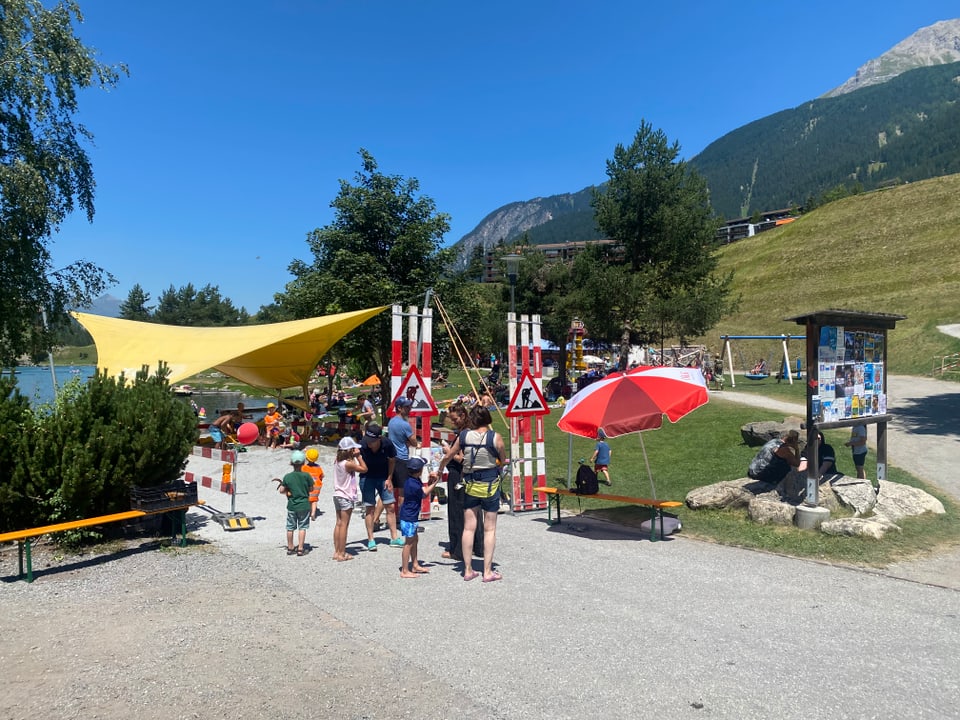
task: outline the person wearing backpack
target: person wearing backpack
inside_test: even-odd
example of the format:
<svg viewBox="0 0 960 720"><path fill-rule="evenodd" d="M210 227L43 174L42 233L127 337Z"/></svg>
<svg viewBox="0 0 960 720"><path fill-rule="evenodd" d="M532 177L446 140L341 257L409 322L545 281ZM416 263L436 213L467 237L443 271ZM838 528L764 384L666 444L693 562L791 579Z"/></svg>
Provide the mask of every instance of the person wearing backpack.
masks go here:
<svg viewBox="0 0 960 720"><path fill-rule="evenodd" d="M502 436L491 429L492 419L487 407L476 406L470 410L469 429L462 430L440 464L440 474L451 457L463 453L464 507L464 526L460 549L472 548L478 525L478 509L483 509L483 582L492 582L502 579L501 574L493 569L493 558L496 541L496 528L501 495L499 466L506 456L505 446ZM470 582L480 574L473 570L471 559L464 553L464 568L463 579Z"/></svg>
<svg viewBox="0 0 960 720"><path fill-rule="evenodd" d="M775 438L765 443L750 464L747 473L748 477L773 485L780 483L794 467L802 472L806 470L806 459L802 456L799 446L799 433L795 430L788 430L785 439Z"/></svg>

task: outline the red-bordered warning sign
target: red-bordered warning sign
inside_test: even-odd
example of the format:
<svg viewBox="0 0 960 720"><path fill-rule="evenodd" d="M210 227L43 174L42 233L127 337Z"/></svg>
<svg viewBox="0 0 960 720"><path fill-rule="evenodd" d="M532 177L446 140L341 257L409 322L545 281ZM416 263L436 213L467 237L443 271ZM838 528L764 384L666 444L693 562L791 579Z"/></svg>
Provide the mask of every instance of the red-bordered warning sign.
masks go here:
<svg viewBox="0 0 960 720"><path fill-rule="evenodd" d="M506 417L513 417L525 415L545 415L551 413L549 408L542 392L530 374L528 370L524 370L521 378L505 412Z"/></svg>
<svg viewBox="0 0 960 720"><path fill-rule="evenodd" d="M392 399L386 413L390 417L396 415L395 404L399 398L405 397L411 401L411 408L410 415L415 417L420 416L430 416L439 415L439 411L431 395L428 390L416 365L411 365L397 393Z"/></svg>

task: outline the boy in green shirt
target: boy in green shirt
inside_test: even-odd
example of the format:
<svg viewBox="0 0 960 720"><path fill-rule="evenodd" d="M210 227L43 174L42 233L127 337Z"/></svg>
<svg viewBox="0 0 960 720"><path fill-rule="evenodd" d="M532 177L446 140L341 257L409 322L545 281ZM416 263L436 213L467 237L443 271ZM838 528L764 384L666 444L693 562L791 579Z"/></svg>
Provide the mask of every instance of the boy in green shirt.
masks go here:
<svg viewBox="0 0 960 720"><path fill-rule="evenodd" d="M295 551L298 556L303 556L306 531L310 523L310 503L309 494L313 484L313 479L311 475L302 471L302 467L306 460L305 454L298 450L291 453L290 463L293 467L293 471L285 475L279 486L279 492L287 495L286 537L287 555L293 555ZM294 531L298 531L298 543L296 549L293 548Z"/></svg>

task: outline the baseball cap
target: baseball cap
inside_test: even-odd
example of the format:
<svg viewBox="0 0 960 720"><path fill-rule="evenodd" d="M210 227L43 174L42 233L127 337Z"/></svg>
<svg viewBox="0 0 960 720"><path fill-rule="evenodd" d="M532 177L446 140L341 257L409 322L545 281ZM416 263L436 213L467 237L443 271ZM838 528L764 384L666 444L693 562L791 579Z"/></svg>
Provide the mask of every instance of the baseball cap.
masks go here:
<svg viewBox="0 0 960 720"><path fill-rule="evenodd" d="M402 397L397 399L395 403L395 408L408 407L412 407L412 401L408 398Z"/></svg>
<svg viewBox="0 0 960 720"><path fill-rule="evenodd" d="M306 459L305 455L302 451L296 450L291 453L290 460L291 465L301 465L305 463Z"/></svg>
<svg viewBox="0 0 960 720"><path fill-rule="evenodd" d="M361 447L352 437L346 436L339 441L338 448L342 450L356 449Z"/></svg>
<svg viewBox="0 0 960 720"><path fill-rule="evenodd" d="M382 428L378 424L374 423L370 423L367 427L365 433L366 437L371 438L378 438L382 436Z"/></svg>
<svg viewBox="0 0 960 720"><path fill-rule="evenodd" d="M319 457L319 451L315 448L308 448L305 452L305 456L307 460L311 462L315 462Z"/></svg>
<svg viewBox="0 0 960 720"><path fill-rule="evenodd" d="M408 459L407 465L408 475L418 475L422 471L426 464L426 461L422 458L418 457Z"/></svg>

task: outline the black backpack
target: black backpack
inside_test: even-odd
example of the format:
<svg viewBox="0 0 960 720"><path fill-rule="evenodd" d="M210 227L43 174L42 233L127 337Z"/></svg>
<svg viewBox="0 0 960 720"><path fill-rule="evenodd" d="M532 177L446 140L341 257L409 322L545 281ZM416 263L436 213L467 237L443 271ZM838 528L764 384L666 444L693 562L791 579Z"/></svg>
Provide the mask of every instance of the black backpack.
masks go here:
<svg viewBox="0 0 960 720"><path fill-rule="evenodd" d="M591 467L582 463L577 472L575 483L575 492L580 495L588 495L597 494L599 490L599 483L597 475Z"/></svg>

